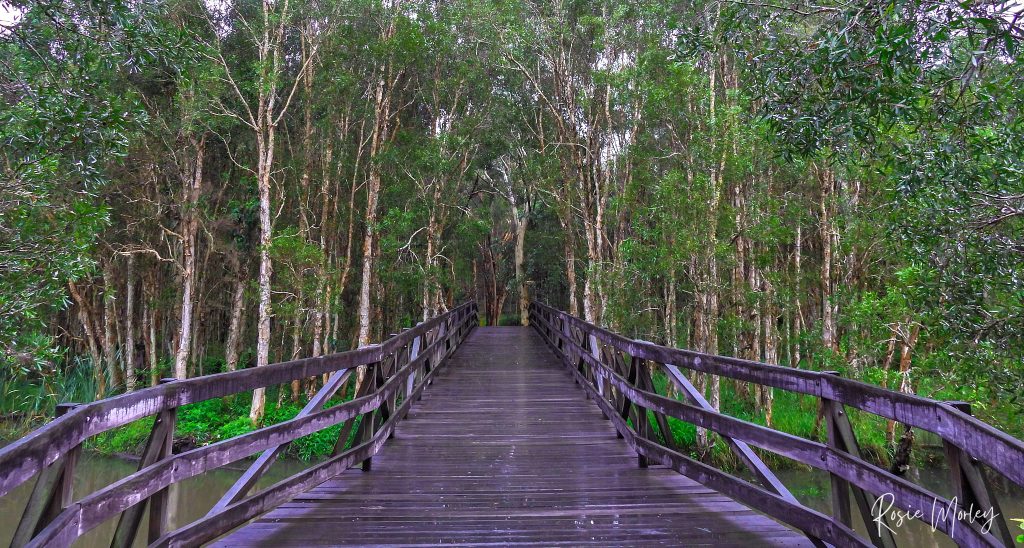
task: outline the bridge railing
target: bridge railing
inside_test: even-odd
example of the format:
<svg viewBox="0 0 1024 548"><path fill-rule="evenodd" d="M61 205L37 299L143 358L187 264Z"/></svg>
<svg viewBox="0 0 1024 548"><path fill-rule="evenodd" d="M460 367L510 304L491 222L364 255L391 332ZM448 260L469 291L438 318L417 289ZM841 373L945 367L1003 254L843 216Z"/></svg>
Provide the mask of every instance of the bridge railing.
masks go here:
<svg viewBox="0 0 1024 548"><path fill-rule="evenodd" d="M642 467L650 461L660 463L806 533L812 540L842 546L895 546L894 525L885 518L897 509L922 520L962 546L1014 546L1013 536L987 481L986 467L1019 486L1024 486L1024 443L970 415L969 408L957 402L942 402L839 377L835 373L809 371L667 347L624 337L541 303L533 302L530 308L530 322L559 356L637 454ZM847 413L847 406L935 434L943 440L954 497L947 499L862 459ZM718 413L678 368L749 382L818 398L829 436L827 443L810 440ZM832 516L801 505L749 447L753 446L829 473L832 487ZM751 472L757 483L749 482L685 455L668 424L669 417L718 433ZM651 371L660 369L686 401L656 392ZM852 495L870 537L864 539L854 531L850 501Z"/></svg>
<svg viewBox="0 0 1024 548"><path fill-rule="evenodd" d="M132 546L148 503L149 513L148 543L160 546L196 545L213 539L358 463L368 470L372 459L439 368L477 324L477 304L469 303L398 334L379 344L341 353L184 380L170 380L158 386L83 405L61 404L58 418L0 450L0 497L33 477L37 478L11 546L65 546L109 519L120 516L111 546ZM177 408L184 405L327 374L325 385L294 419L175 455L171 449ZM157 418L136 472L75 502L71 488L77 456L88 438L149 416ZM206 517L174 531L168 531L168 488L173 484L261 452L260 456ZM293 440L343 423L332 457L256 493L248 493L284 447ZM324 409L324 405L350 381L354 384L360 369L366 373L352 400Z"/></svg>

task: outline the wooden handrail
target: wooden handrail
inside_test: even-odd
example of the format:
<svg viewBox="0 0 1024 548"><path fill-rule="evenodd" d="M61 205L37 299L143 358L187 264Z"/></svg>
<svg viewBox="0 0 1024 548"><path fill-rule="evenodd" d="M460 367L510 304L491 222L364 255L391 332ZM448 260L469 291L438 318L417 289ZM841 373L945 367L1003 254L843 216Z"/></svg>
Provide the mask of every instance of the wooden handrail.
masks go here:
<svg viewBox="0 0 1024 548"><path fill-rule="evenodd" d="M777 493L766 491L705 464L690 459L648 435L644 435L610 407L609 395L645 411L633 416L645 416L647 412L682 420L827 472L854 487L867 498L884 494L893 497L894 507L931 516L933 505L959 510L965 501L950 501L859 458L858 454L737 419L708 408L660 395L616 371L616 367L600 356L622 351L634 359L650 360L664 369L671 380L676 366L807 394L900 421L910 418L910 424L940 435L947 445L985 462L1018 485L1024 464L1024 443L945 403L891 391L824 373L793 369L664 347L647 342L633 340L595 326L549 306L535 302L531 304L531 323L557 352L639 454L673 467L708 485L825 541L847 545L854 534L845 521L813 512ZM956 511L945 514L933 526L964 546L1013 546L1000 515L991 531L984 531L973 521L956 521ZM871 534L874 545L890 545L893 541L890 535ZM980 470L975 470L970 485L959 486L974 488L985 484ZM612 394L589 379L602 379L617 392ZM990 492L976 492L979 499L995 501ZM662 427L662 437L671 446L671 432ZM976 439L989 446L971 446ZM993 445L999 455L991 455Z"/></svg>
<svg viewBox="0 0 1024 548"><path fill-rule="evenodd" d="M307 358L274 364L261 368L252 368L176 381L82 405L35 430L19 440L0 449L0 497L4 495L39 472L69 450L91 437L171 408L315 376L362 365L371 366L423 333L436 327L450 315L476 307L475 303L466 303L446 314L427 321L384 342L354 350L315 358Z"/></svg>
<svg viewBox="0 0 1024 548"><path fill-rule="evenodd" d="M724 356L710 355L690 350L671 348L628 338L598 327L542 303L534 302L534 306L558 315L577 328L584 327L588 333L628 354L661 363L671 364L693 370L840 402L848 406L934 433L963 450L972 457L984 462L1017 485L1024 485L1024 442L994 427L943 402L915 395L895 391L822 372L790 368Z"/></svg>
<svg viewBox="0 0 1024 548"><path fill-rule="evenodd" d="M239 506L247 509L246 515L263 506L252 502L276 500L292 495L295 485L305 485L329 472L337 473L352 464L369 459L376 452L399 417L394 404L399 393L407 396L403 406L428 383L431 374L458 346L477 323L476 303L468 303L388 339L382 344L319 358L299 360L270 366L179 381L81 406L0 451L0 496L54 463L53 452L64 446L77 447L88 437L152 414L170 411L181 405L365 365L370 367L367 376L367 390L355 399L318 412L311 409L293 419L177 455L169 455L141 467L139 471L62 509L26 545L31 546L65 546L101 523L139 505L175 483L323 429L362 416L361 424L375 423L386 413L381 429L374 433L362 426L363 439L357 439L355 446L316 466L246 499L222 506L200 521L214 521L223 533L250 518L237 518ZM136 534L138 520L133 516L121 538L131 544ZM421 337L430 343L416 356L404 349L419 345ZM171 540L175 535L156 530L157 535ZM344 450L345 440L340 440L339 447ZM419 382L411 387L418 374Z"/></svg>

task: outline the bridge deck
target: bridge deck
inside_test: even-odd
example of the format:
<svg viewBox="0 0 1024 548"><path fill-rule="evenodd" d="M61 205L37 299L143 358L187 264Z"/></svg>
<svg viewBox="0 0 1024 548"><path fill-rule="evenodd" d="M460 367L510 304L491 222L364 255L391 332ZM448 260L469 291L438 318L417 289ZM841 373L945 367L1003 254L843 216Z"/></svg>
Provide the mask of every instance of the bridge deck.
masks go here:
<svg viewBox="0 0 1024 548"><path fill-rule="evenodd" d="M533 329L515 327L477 328L446 366L374 460L371 472L352 469L300 496L219 541L222 546L259 545L281 546L395 544L412 545L444 544L641 545L808 545L805 536L661 466L639 469L635 455L616 434Z"/></svg>

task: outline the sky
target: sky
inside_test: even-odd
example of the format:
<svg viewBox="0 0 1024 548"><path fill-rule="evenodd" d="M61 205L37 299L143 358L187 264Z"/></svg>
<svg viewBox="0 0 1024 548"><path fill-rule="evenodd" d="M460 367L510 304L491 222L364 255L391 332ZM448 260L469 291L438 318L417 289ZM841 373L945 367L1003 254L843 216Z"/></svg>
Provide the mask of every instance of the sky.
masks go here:
<svg viewBox="0 0 1024 548"><path fill-rule="evenodd" d="M14 8L8 1L0 0L0 25L5 26L10 26L15 23L20 17L21 10Z"/></svg>

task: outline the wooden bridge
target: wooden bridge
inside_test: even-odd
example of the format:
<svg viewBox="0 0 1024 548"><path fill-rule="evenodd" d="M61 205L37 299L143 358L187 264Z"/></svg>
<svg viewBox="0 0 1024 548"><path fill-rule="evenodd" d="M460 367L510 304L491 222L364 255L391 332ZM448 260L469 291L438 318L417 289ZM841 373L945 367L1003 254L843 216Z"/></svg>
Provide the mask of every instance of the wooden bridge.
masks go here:
<svg viewBox="0 0 1024 548"><path fill-rule="evenodd" d="M1024 443L970 416L966 406L897 393L832 375L707 355L624 338L539 303L531 304L531 327L479 328L475 305L470 303L394 336L382 344L339 354L178 381L85 405L62 404L55 420L0 451L0 496L36 477L12 546L65 546L107 520L118 520L112 545L191 546L211 542L223 545L467 545L775 545L894 546L897 538L875 522L871 510L877 496L891 497L894 508L933 517L932 507L953 508L929 523L963 546L1013 546L1013 536L988 485L988 475L998 473L1020 487L1024 484ZM324 386L295 419L179 454L170 450L177 409L183 405L323 374ZM861 459L847 413L853 408L938 434L946 448L953 499L942 497ZM791 391L819 398L829 442L803 439L716 412L688 380L685 369ZM90 437L148 416L157 417L137 473L81 498L74 497L71 480L82 444ZM246 472L204 518L173 530L167 525L168 486L259 453ZM257 481L290 441L335 425L342 425L333 456L269 487L252 493ZM827 472L831 477L832 512L822 513L802 505L764 464L752 446ZM673 421L685 421L718 433L748 470L743 476L726 473L690 457L670 428ZM367 378L351 400L325 407L350 382L361 365ZM960 519L971 506L998 514L990 529L980 520ZM860 537L852 527L856 515L865 516L867 537ZM674 387L672 396L655 388L663 377ZM147 512L148 531L139 531Z"/></svg>

